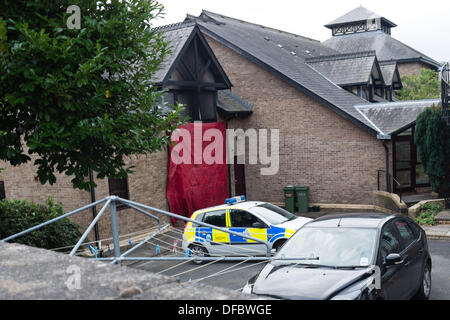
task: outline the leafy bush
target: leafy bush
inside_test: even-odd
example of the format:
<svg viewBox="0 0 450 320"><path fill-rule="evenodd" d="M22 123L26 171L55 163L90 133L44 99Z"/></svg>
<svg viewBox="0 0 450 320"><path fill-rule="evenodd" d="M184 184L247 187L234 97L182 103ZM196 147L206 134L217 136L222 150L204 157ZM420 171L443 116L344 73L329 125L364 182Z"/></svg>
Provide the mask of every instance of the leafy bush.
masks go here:
<svg viewBox="0 0 450 320"><path fill-rule="evenodd" d="M18 201L5 199L0 202L0 240L25 230L62 215L64 212L61 204L55 202L52 198L49 197L45 205L38 204L23 200ZM66 218L34 231L11 241L13 242L41 248L50 249L74 245L81 236L78 225Z"/></svg>
<svg viewBox="0 0 450 320"><path fill-rule="evenodd" d="M423 204L419 209L419 213L415 220L421 225L435 225L435 220L436 216L442 209L443 208L439 205L435 204Z"/></svg>

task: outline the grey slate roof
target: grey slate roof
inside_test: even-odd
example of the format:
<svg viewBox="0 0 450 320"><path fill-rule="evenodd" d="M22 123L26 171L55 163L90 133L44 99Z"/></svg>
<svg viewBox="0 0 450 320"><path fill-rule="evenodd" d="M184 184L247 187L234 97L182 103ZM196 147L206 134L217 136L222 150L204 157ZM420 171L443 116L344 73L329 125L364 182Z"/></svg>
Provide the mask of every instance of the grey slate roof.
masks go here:
<svg viewBox="0 0 450 320"><path fill-rule="evenodd" d="M367 51L375 50L379 61L390 61L394 60L399 63L411 61L420 61L429 65L435 68L439 68L441 64L429 57L395 39L381 30L374 31L335 36L323 42L324 45L342 53L347 53Z"/></svg>
<svg viewBox="0 0 450 320"><path fill-rule="evenodd" d="M335 50L323 45L319 41L313 40L289 33L227 17L204 10L199 17L187 16L186 21L196 21L204 33L254 62L329 107L336 112L371 133L376 134L375 128L353 107L357 104L367 103L366 101L346 91L319 73L305 62L306 58L337 54Z"/></svg>
<svg viewBox="0 0 450 320"><path fill-rule="evenodd" d="M170 42L169 46L173 52L166 57L160 69L156 72L151 80L156 84L160 84L164 80L166 76L179 54L191 35L195 27L195 23L187 23L186 22L177 24L154 28L163 33L165 40Z"/></svg>
<svg viewBox="0 0 450 320"><path fill-rule="evenodd" d="M394 89L399 89L403 87L401 81L398 71L397 63L394 61L381 61L383 62L379 62L380 68L386 85L389 86L394 85Z"/></svg>
<svg viewBox="0 0 450 320"><path fill-rule="evenodd" d="M237 95L233 93L229 90L219 90L218 93L218 102L217 106L225 112L230 114L253 113L253 105L248 102Z"/></svg>
<svg viewBox="0 0 450 320"><path fill-rule="evenodd" d="M397 62L392 62L388 63L380 63L380 67L383 74L383 77L385 81L385 84L389 86L392 85L397 64L395 63Z"/></svg>
<svg viewBox="0 0 450 320"><path fill-rule="evenodd" d="M377 128L380 134L393 135L400 132L404 129L413 124L414 124L419 114L427 108L440 102L439 100L420 100L418 101L406 101L359 105L355 107Z"/></svg>
<svg viewBox="0 0 450 320"><path fill-rule="evenodd" d="M368 83L373 69L376 62L376 55L375 51L366 52L351 54L344 54L322 57L306 59L306 62L323 75L340 86L360 85Z"/></svg>
<svg viewBox="0 0 450 320"><path fill-rule="evenodd" d="M370 19L374 19L381 18L386 22L392 27L396 26L397 25L393 23L380 15L369 10L361 6L360 6L327 24L326 27L331 27L335 25L345 24L348 23L361 21L365 21Z"/></svg>
<svg viewBox="0 0 450 320"><path fill-rule="evenodd" d="M228 32L228 39L233 40L237 42L241 40L253 40L248 45L250 48L260 43L260 49L264 49L264 47L276 47L281 50L276 50L278 53L282 51L289 53L294 52L297 57L308 58L326 55L339 54L337 51L325 46L318 41L298 35L286 32L228 17L218 14L203 10L201 15L197 17L190 15L186 16L188 21L196 21L199 25L212 31L214 30L224 34Z"/></svg>

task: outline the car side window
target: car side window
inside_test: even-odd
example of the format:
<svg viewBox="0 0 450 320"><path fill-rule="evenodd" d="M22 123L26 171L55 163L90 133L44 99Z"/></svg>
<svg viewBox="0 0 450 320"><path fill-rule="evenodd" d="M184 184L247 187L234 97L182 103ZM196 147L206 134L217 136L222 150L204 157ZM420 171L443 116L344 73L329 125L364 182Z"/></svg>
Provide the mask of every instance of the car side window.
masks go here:
<svg viewBox="0 0 450 320"><path fill-rule="evenodd" d="M404 244L405 248L409 246L410 244L416 240L416 237L414 232L409 225L405 220L397 220L396 222L395 220L395 225L398 230L400 234L400 236Z"/></svg>
<svg viewBox="0 0 450 320"><path fill-rule="evenodd" d="M255 223L260 223L260 225L265 227L265 224L258 218L252 214L246 211L242 210L235 209L231 209L229 210L230 214L230 217L231 227L246 228L253 228L255 227Z"/></svg>
<svg viewBox="0 0 450 320"><path fill-rule="evenodd" d="M197 215L194 220L197 221L202 222L204 215L204 213L201 213ZM193 223L192 226L194 228L200 227L200 225L196 223Z"/></svg>
<svg viewBox="0 0 450 320"><path fill-rule="evenodd" d="M414 237L417 239L419 239L421 235L421 232L420 227L413 223L409 222L408 225L410 226L414 233Z"/></svg>
<svg viewBox="0 0 450 320"><path fill-rule="evenodd" d="M389 254L396 253L400 254L401 250L400 240L398 237L392 223L390 223L390 224L384 227L382 231L381 238L380 247L380 251L382 262L384 262L386 258Z"/></svg>
<svg viewBox="0 0 450 320"><path fill-rule="evenodd" d="M219 227L226 227L226 210L218 210L216 211L206 212L203 219L203 222L209 224Z"/></svg>

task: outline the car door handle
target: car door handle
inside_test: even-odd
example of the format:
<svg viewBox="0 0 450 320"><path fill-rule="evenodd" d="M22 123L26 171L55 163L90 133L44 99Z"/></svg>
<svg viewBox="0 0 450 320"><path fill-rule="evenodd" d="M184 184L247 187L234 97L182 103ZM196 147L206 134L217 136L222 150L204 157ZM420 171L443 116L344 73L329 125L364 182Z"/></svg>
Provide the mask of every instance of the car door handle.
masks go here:
<svg viewBox="0 0 450 320"><path fill-rule="evenodd" d="M409 266L410 265L410 261L406 260L405 260L403 264L405 267Z"/></svg>

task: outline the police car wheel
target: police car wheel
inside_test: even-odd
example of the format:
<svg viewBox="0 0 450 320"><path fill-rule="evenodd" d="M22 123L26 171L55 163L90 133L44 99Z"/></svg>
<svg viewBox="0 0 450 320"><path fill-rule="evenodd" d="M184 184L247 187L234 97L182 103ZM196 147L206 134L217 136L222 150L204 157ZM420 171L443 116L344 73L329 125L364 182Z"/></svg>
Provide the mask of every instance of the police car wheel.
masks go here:
<svg viewBox="0 0 450 320"><path fill-rule="evenodd" d="M190 256L193 257L204 257L208 256L208 252L207 251L204 247L198 245L194 245L190 247L190 252L191 252ZM205 261L197 260L193 260L193 263L197 264L201 264Z"/></svg>

